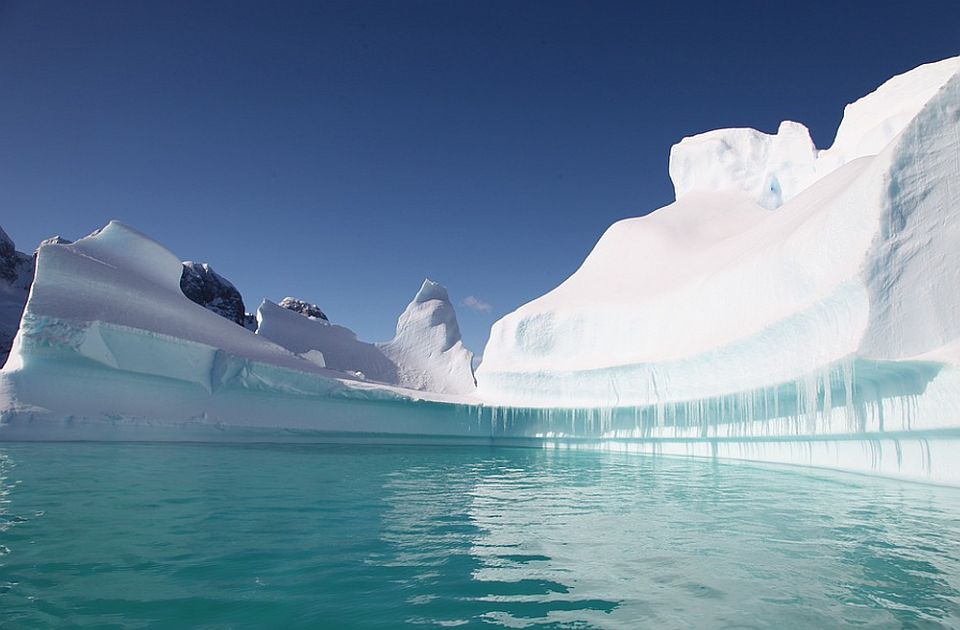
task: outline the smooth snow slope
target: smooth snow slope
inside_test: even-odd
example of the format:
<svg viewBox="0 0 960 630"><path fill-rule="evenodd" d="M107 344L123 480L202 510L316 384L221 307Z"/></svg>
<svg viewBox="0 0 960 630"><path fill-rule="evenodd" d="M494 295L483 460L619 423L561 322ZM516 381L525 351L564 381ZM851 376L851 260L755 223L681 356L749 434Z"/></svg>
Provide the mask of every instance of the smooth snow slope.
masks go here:
<svg viewBox="0 0 960 630"><path fill-rule="evenodd" d="M297 354L317 363L322 355L323 366L351 374L358 372L365 378L384 383L398 384L397 368L375 345L360 341L352 330L319 318L310 318L298 312L280 306L265 299L257 310L257 335L269 340Z"/></svg>
<svg viewBox="0 0 960 630"><path fill-rule="evenodd" d="M899 76L848 108L834 147L814 159L805 131L786 123L774 138L746 130L720 130L682 141L672 152L671 165L679 200L647 216L621 221L609 228L577 272L557 288L496 322L477 375L480 397L507 405L588 407L696 405L697 401L762 391L769 398L786 386L795 391L790 403L804 413L856 397L852 366L859 358L877 361L936 360L953 367L960 359L956 345L960 335L960 234L957 227L960 216L960 59L951 59ZM744 410L741 420L761 415L759 409ZM958 398L942 416L960 411ZM781 182L775 199L769 182Z"/></svg>

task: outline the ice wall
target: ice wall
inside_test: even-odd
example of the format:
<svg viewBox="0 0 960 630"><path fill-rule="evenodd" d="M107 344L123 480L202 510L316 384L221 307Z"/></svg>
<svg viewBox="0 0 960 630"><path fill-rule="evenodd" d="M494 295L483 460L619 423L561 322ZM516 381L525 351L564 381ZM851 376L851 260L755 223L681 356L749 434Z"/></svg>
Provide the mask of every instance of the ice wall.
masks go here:
<svg viewBox="0 0 960 630"><path fill-rule="evenodd" d="M553 291L519 308L495 324L477 376L480 398L513 407L634 408L640 416L657 418L653 427L745 423L754 431L787 434L846 431L866 426L858 404L878 408L890 427L922 405L921 424L952 427L960 407L954 384L960 336L960 215L960 64L953 58L898 77L849 107L830 156L838 166L822 169L803 128L787 122L775 137L748 130L722 130L682 141L670 156L678 201L647 216L619 222L608 229L578 271ZM936 365L936 376L916 380L926 365ZM777 198L769 196L772 178L784 183ZM885 368L864 371L865 359Z"/></svg>
<svg viewBox="0 0 960 630"><path fill-rule="evenodd" d="M940 84L920 106L912 90L905 102L880 105L869 96L867 113L894 111L896 116L878 115L863 123L847 122L845 129L865 128L876 138L874 118L881 118L888 142L877 155L859 157L814 180L772 212L758 205L754 183L763 179L778 140L759 153L760 167L743 158L757 136L740 130L713 132L697 142L709 146L708 159L724 137L739 138L732 173L760 175L719 181L718 187L693 187L672 204L644 217L618 222L607 231L576 273L554 290L514 311L495 324L477 375L480 397L508 405L591 407L666 404L800 382L842 360L948 359L958 338L958 204L960 80L955 59L919 69L921 80L905 75L891 80L895 85ZM881 96L902 93L886 86L876 92ZM843 138L843 146L871 146Z"/></svg>
<svg viewBox="0 0 960 630"><path fill-rule="evenodd" d="M791 199L814 182L853 160L878 154L891 143L960 68L960 57L924 65L891 79L872 93L847 106L833 145L827 150L817 151L805 125L785 120L774 135L747 128L714 130L682 139L670 152L669 171L677 200L691 193L742 193L764 208L775 209Z"/></svg>

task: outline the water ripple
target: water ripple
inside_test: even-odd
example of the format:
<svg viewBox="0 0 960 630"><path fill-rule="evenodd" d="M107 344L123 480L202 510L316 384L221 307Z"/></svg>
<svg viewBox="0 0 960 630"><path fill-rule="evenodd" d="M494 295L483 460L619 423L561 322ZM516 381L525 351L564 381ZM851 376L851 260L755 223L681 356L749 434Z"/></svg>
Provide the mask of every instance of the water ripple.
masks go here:
<svg viewBox="0 0 960 630"><path fill-rule="evenodd" d="M522 449L293 445L197 445L23 444L0 447L0 605L3 627L116 626L394 627L401 624L441 627L467 625L637 628L768 627L948 627L960 625L960 491L824 472L607 453Z"/></svg>

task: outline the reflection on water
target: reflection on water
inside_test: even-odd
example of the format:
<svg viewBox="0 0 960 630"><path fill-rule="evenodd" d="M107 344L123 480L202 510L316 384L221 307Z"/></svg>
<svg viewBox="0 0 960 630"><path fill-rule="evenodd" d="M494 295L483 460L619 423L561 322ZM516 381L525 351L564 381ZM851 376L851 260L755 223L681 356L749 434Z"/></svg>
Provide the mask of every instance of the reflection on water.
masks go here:
<svg viewBox="0 0 960 630"><path fill-rule="evenodd" d="M113 445L4 445L0 454L0 551L0 609L14 626L200 624L223 625L392 627L398 624L658 628L745 627L956 626L960 621L960 491L838 474L608 453L454 447Z"/></svg>

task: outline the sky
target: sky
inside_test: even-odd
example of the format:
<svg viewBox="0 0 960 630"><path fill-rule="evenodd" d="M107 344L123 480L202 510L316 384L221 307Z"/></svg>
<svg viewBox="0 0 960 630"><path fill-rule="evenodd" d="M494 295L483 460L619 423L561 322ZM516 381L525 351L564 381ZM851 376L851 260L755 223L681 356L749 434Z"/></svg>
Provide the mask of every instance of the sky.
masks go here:
<svg viewBox="0 0 960 630"><path fill-rule="evenodd" d="M688 2L389 0L332 2L0 1L0 224L25 252L55 233L73 240L116 218L155 238L185 260L205 261L238 286L251 312L263 298L295 296L318 304L334 322L353 328L367 342L390 339L398 316L427 276L448 286L468 347L481 354L490 327L498 318L553 288L576 270L607 226L619 219L648 213L674 199L667 169L669 148L683 137L716 128L749 126L772 133L784 118L805 123L820 148L830 146L845 104L865 95L888 78L920 64L960 54L960 1Z"/></svg>

